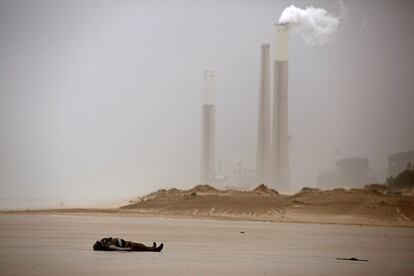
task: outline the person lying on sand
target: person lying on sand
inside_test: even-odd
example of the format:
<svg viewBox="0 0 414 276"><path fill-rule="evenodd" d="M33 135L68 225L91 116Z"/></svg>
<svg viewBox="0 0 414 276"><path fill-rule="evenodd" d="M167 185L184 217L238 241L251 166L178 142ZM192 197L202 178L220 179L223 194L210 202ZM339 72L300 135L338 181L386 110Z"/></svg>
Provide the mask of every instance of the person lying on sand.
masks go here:
<svg viewBox="0 0 414 276"><path fill-rule="evenodd" d="M162 243L157 247L155 242L153 242L153 246L151 247L145 245L140 243L136 243L131 241L125 241L124 239L116 238L108 237L110 238L104 238L99 241L96 241L94 245L93 244L93 249L97 251L142 251L159 252L163 249L163 245Z"/></svg>

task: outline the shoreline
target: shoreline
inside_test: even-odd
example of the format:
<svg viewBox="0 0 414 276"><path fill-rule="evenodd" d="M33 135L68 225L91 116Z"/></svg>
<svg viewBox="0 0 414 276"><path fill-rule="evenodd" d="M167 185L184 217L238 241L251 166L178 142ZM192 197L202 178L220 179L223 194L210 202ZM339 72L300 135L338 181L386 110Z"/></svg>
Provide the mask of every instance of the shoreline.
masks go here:
<svg viewBox="0 0 414 276"><path fill-rule="evenodd" d="M237 216L204 215L200 214L198 215L176 214L161 212L142 212L129 210L115 209L110 208L106 209L92 208L69 208L67 209L44 209L22 210L0 210L0 215L36 215L79 216L112 217L125 217L129 218L134 217L138 218L159 219L180 219L189 220L193 219L202 220L229 221L267 222L274 223L286 223L309 224L323 224L346 225L382 227L393 227L414 228L414 222L410 221L387 221L363 217L353 216L340 216L318 215L306 215L298 216L288 215L282 218L272 217L250 217L241 215Z"/></svg>

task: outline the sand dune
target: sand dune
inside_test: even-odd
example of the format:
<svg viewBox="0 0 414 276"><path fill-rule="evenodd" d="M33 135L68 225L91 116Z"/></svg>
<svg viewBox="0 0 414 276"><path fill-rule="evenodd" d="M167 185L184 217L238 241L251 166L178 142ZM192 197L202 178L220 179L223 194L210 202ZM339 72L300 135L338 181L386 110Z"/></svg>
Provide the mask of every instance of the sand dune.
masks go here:
<svg viewBox="0 0 414 276"><path fill-rule="evenodd" d="M396 225L414 226L414 197L397 194L387 194L376 189L338 189L327 191L322 191L318 189L305 188L294 196L282 195L262 184L252 191L219 190L207 185L200 185L188 190L180 190L176 189L162 190L150 194L129 205L121 207L122 210L131 210L143 213L147 213L167 215L180 215L223 218L240 218L245 219L296 222L352 223L361 224Z"/></svg>

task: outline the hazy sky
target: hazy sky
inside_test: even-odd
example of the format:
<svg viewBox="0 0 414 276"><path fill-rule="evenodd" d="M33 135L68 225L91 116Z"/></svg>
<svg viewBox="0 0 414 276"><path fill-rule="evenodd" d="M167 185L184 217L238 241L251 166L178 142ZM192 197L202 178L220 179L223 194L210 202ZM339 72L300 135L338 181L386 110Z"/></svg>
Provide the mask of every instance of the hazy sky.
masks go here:
<svg viewBox="0 0 414 276"><path fill-rule="evenodd" d="M86 199L130 197L164 187L186 188L198 184L200 152L200 103L203 68L213 68L216 72L217 155L221 158L223 171L231 175L238 160L255 169L259 75L260 43L272 41L272 27L285 7L291 4L304 8L308 5L324 8L339 16L341 4L333 1L104 1L0 0L0 199ZM414 149L414 32L413 1L379 1L343 1L346 11L334 40L324 46L308 46L300 37L292 35L290 41L289 93L292 183L293 188L315 185L317 173L332 168L337 157L367 157L373 170L383 177L387 167L387 156L394 153Z"/></svg>

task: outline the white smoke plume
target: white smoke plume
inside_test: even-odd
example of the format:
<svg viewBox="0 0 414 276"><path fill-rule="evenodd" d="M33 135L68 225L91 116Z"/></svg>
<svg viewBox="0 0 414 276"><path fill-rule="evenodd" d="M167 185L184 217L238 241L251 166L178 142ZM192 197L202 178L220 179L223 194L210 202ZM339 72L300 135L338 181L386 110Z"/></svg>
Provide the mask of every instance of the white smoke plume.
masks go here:
<svg viewBox="0 0 414 276"><path fill-rule="evenodd" d="M284 9L279 19L279 24L288 24L296 33L300 34L307 43L311 45L319 44L321 45L326 43L337 31L339 23L339 18L328 13L325 9L315 8L312 6L302 9L292 5Z"/></svg>

